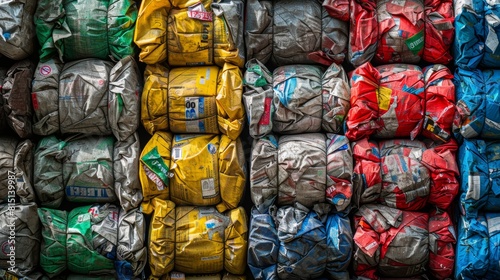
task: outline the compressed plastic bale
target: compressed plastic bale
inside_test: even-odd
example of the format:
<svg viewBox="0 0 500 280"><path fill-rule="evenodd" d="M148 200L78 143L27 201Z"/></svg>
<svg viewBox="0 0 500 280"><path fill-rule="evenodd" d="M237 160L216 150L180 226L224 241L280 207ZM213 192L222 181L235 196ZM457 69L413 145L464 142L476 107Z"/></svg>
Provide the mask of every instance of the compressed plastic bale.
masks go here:
<svg viewBox="0 0 500 280"><path fill-rule="evenodd" d="M226 214L229 219L229 224L225 230L224 257L224 270L232 274L239 275L245 274L247 263L248 235L248 220L246 212L242 206L230 211Z"/></svg>
<svg viewBox="0 0 500 280"><path fill-rule="evenodd" d="M167 280L178 280L182 279L187 280L245 280L247 276L243 275L236 275L228 273L224 273L223 275L219 274L209 274L193 275L187 274L180 272L172 272L164 278Z"/></svg>
<svg viewBox="0 0 500 280"><path fill-rule="evenodd" d="M122 208L127 211L137 207L142 203L143 199L142 189L139 177L139 154L140 148L139 135L135 132L123 141L118 141L114 143L113 158L114 191Z"/></svg>
<svg viewBox="0 0 500 280"><path fill-rule="evenodd" d="M353 244L353 236L349 217L335 214L329 214L325 226L326 230L328 250L328 257L326 265L326 274L332 279L349 279L349 271L348 271L351 260Z"/></svg>
<svg viewBox="0 0 500 280"><path fill-rule="evenodd" d="M442 65L436 64L423 69L424 73L425 89L426 98L425 105L425 118L423 124L422 135L437 142L448 142L452 136L452 125L455 114L455 86L452 81L453 75L449 69Z"/></svg>
<svg viewBox="0 0 500 280"><path fill-rule="evenodd" d="M146 65L144 72L144 86L141 98L141 120L144 128L152 135L155 131L169 131L168 108L168 100L169 70L168 68L160 64L154 64L152 65Z"/></svg>
<svg viewBox="0 0 500 280"><path fill-rule="evenodd" d="M138 93L139 83L138 68L134 60L130 55L114 64L110 62L96 59L86 59L67 63L63 65L56 59L52 59L45 62L40 62L34 76L32 100L34 105L35 118L33 130L36 135L49 135L57 132L66 133L81 133L89 135L113 135L119 140L123 140L135 132L139 124L139 100Z"/></svg>
<svg viewBox="0 0 500 280"><path fill-rule="evenodd" d="M354 167L353 170L353 184L355 200L355 205L358 205L377 202L381 192L382 186L381 159L378 143L364 138L351 144L353 152Z"/></svg>
<svg viewBox="0 0 500 280"><path fill-rule="evenodd" d="M27 276L34 272L39 264L40 255L41 229L40 221L37 214L37 205L33 202L26 204L18 204L10 203L0 205L0 243L5 250L0 255L0 268L6 270L19 277ZM14 254L14 258L10 257Z"/></svg>
<svg viewBox="0 0 500 280"><path fill-rule="evenodd" d="M163 200L159 198L154 198L144 209L145 214L152 214L151 222L149 226L148 253L149 266L151 271L151 279L159 279L174 269L174 259L176 247L176 233L175 229L176 223L176 217L175 204L168 200Z"/></svg>
<svg viewBox="0 0 500 280"><path fill-rule="evenodd" d="M68 215L67 236L67 252L68 256L67 265L69 270L75 273L86 274L107 274L114 275L115 271L114 262L116 252L119 209L116 206L109 204L103 205L84 206L73 209Z"/></svg>
<svg viewBox="0 0 500 280"><path fill-rule="evenodd" d="M66 247L67 231L68 213L65 211L46 208L38 208L38 216L42 225L42 238L40 254L40 265L44 272L50 277L54 277L64 272L67 267L67 258Z"/></svg>
<svg viewBox="0 0 500 280"><path fill-rule="evenodd" d="M405 278L420 275L425 273L429 257L428 244L429 246L429 234L428 230L429 214L425 213L407 211L403 211L380 205L363 205L355 215L355 233L353 239L355 244L354 249L354 272L356 276L371 279L377 279L380 277L390 277L396 275Z"/></svg>
<svg viewBox="0 0 500 280"><path fill-rule="evenodd" d="M456 234L454 225L451 218L447 213L437 209L434 209L430 214L428 227L429 231L429 261L428 266L431 274L437 279L448 279L453 276L455 261L455 247L457 235Z"/></svg>
<svg viewBox="0 0 500 280"><path fill-rule="evenodd" d="M350 205L353 192L352 184L353 164L352 150L348 140L344 135L326 134L326 147L327 163L326 167L327 177L325 199L335 205L337 211L349 210L348 207Z"/></svg>
<svg viewBox="0 0 500 280"><path fill-rule="evenodd" d="M333 133L343 133L344 123L345 118L350 108L350 88L347 75L342 67L334 63L327 68L322 77L322 87L323 111L322 130Z"/></svg>
<svg viewBox="0 0 500 280"><path fill-rule="evenodd" d="M255 138L259 138L272 132L272 117L274 113L274 108L272 105L273 96L274 94L272 86L272 74L261 62L256 59L252 59L246 62L246 70L244 74L244 86L243 100L247 114L250 135Z"/></svg>
<svg viewBox="0 0 500 280"><path fill-rule="evenodd" d="M346 135L352 142L371 135L381 138L409 137L413 139L420 133L425 115L425 101L424 76L420 67L406 64L393 64L374 68L371 64L367 63L354 70L351 80L351 107L347 116L347 128Z"/></svg>
<svg viewBox="0 0 500 280"><path fill-rule="evenodd" d="M215 64L221 66L225 63L230 63L239 67L243 67L245 62L243 39L243 29L244 1L213 1L209 0L199 1L173 1L169 3L158 3L149 0L142 2L139 12L134 38L135 43L141 50L139 57L141 61L147 64L153 64L167 60L169 65L176 66L211 65Z"/></svg>
<svg viewBox="0 0 500 280"><path fill-rule="evenodd" d="M320 67L311 65L292 65L279 67L274 70L273 77L273 85L274 93L273 104L275 108L273 118L273 131L277 133L288 134L292 134L312 132L319 132L321 128L322 118L322 85L321 81L322 71Z"/></svg>
<svg viewBox="0 0 500 280"><path fill-rule="evenodd" d="M245 25L245 38L248 59L256 58L264 63L271 61L278 65L301 63L309 64L314 63L329 65L334 62L340 64L344 60L348 38L347 37L347 19L345 15L347 8L345 1L337 5L331 1L325 1L322 6L320 1L301 2L297 0L287 1L263 1L253 0L247 2Z"/></svg>
<svg viewBox="0 0 500 280"><path fill-rule="evenodd" d="M221 202L216 206L218 211L224 212L228 209L235 209L239 204L245 190L247 174L246 170L246 161L242 143L240 139L232 140L229 137L221 136L218 157L220 191ZM234 273L238 275L242 273Z"/></svg>
<svg viewBox="0 0 500 280"><path fill-rule="evenodd" d="M14 60L21 60L33 54L35 47L34 43L35 37L35 27L33 21L33 17L37 5L37 1L27 1L16 0L12 1L5 1L0 4L0 54Z"/></svg>
<svg viewBox="0 0 500 280"><path fill-rule="evenodd" d="M277 228L271 215L268 210L260 211L258 207L253 207L251 211L251 216L248 243L248 264L250 271L255 279L260 280L268 279L271 280L278 280L277 268L278 256L280 248L280 243L278 237Z"/></svg>
<svg viewBox="0 0 500 280"><path fill-rule="evenodd" d="M307 207L312 207L315 203L325 202L326 181L327 173L326 140L325 135L317 133L310 134L290 135L280 137L278 144L278 205L293 205L296 201Z"/></svg>
<svg viewBox="0 0 500 280"><path fill-rule="evenodd" d="M144 216L138 207L127 212L120 210L118 224L117 236L116 259L115 266L117 273L117 277L120 279L134 279L134 277L140 277L147 262L147 251L145 239L146 237L146 224Z"/></svg>
<svg viewBox="0 0 500 280"><path fill-rule="evenodd" d="M253 140L250 164L250 172L249 176L250 184L250 193L253 204L260 210L267 209L277 201L278 191L278 141L275 136L269 135L262 138Z"/></svg>
<svg viewBox="0 0 500 280"><path fill-rule="evenodd" d="M31 106L31 95L32 85L31 81L35 67L34 63L29 60L23 60L15 63L9 68L5 72L4 76L0 78L0 108L2 108L0 115L0 128L5 131L7 126L11 128L19 137L24 138L32 137L32 118L33 110ZM0 18L2 6L9 5L7 4L0 4ZM1 40L2 36L0 34L0 46L2 41ZM10 3L18 2L17 0Z"/></svg>
<svg viewBox="0 0 500 280"><path fill-rule="evenodd" d="M479 211L496 212L500 210L500 198L499 194L500 186L498 172L500 149L500 143L497 141L486 141L478 139L468 139L463 142L458 151L458 163L460 166L460 181L461 193L460 202L462 209L462 213L469 219L477 217Z"/></svg>
<svg viewBox="0 0 500 280"><path fill-rule="evenodd" d="M456 259L455 274L454 272L455 279L486 279L489 266L489 251L490 251L488 234L488 225L484 215L480 215L473 219L468 219L464 216L459 216L458 227L458 237Z"/></svg>
<svg viewBox="0 0 500 280"><path fill-rule="evenodd" d="M172 136L169 132L158 131L152 136L143 149L140 156L139 169L139 178L141 183L143 196L143 207L147 207L152 199L156 197L163 199L168 199L170 196L170 189L169 184L170 180L169 176L171 167L172 167L171 162Z"/></svg>
<svg viewBox="0 0 500 280"><path fill-rule="evenodd" d="M34 18L39 43L41 47L40 60L45 61L56 55L63 61L69 61L92 57L102 59L108 59L119 60L129 55L134 55L133 34L138 11L135 1L126 0L86 1L60 1L40 0Z"/></svg>
<svg viewBox="0 0 500 280"><path fill-rule="evenodd" d="M454 129L455 135L458 139L467 138L500 139L500 116L499 112L500 92L497 85L500 81L500 70L466 70L457 68L454 82L457 88L457 98L456 113L454 123Z"/></svg>
<svg viewBox="0 0 500 280"><path fill-rule="evenodd" d="M33 144L29 139L23 140L17 140L16 138L2 137L0 139L0 152L1 156L0 165L0 202L4 203L16 201L18 198L20 203L25 204L31 202L35 202L35 191L33 187Z"/></svg>
<svg viewBox="0 0 500 280"><path fill-rule="evenodd" d="M454 17L452 0L441 1L429 0L407 0L396 2L387 0L369 1L364 0L360 1L351 1L350 10L351 14L350 31L349 59L354 66L358 66L373 59L378 63L392 63L396 62L413 63L418 63L422 57L427 62L448 64L452 59L450 50L453 40L455 30L453 23Z"/></svg>

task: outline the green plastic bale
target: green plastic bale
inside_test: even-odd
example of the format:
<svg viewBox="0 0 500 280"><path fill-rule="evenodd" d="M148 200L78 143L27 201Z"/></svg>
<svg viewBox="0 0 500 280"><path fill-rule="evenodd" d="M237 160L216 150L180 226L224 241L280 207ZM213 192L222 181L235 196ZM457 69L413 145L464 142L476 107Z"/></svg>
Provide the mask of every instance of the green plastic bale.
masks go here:
<svg viewBox="0 0 500 280"><path fill-rule="evenodd" d="M64 211L46 208L38 208L38 215L42 224L42 240L40 254L40 265L49 277L53 278L63 272L66 268L67 255L66 250L66 242L67 236L66 234L68 217L68 213Z"/></svg>

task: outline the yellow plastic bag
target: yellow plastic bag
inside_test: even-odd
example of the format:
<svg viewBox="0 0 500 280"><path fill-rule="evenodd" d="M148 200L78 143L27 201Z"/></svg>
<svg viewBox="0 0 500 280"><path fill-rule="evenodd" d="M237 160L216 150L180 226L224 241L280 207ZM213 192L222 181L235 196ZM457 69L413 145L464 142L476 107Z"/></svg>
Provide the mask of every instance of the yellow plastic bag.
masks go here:
<svg viewBox="0 0 500 280"><path fill-rule="evenodd" d="M247 216L245 211L241 206L228 212L227 215L230 220L229 225L225 231L225 235L224 267L227 272L234 274L244 274L247 262L246 263L248 237Z"/></svg>
<svg viewBox="0 0 500 280"><path fill-rule="evenodd" d="M225 64L219 75L217 90L217 105L219 129L222 133L227 135L234 140L239 136L243 128L245 117L245 110L243 107L242 99L243 95L243 77L239 68L230 64Z"/></svg>
<svg viewBox="0 0 500 280"><path fill-rule="evenodd" d="M169 129L167 100L168 96L169 74L168 68L159 64L154 64L152 65L147 65L144 74L144 86L141 98L141 119L144 127L148 133L152 134L156 131L166 131Z"/></svg>
<svg viewBox="0 0 500 280"><path fill-rule="evenodd" d="M243 195L246 180L245 157L242 144L239 138L236 140L232 140L223 134L220 139L219 156L219 174L221 203L217 205L217 209L222 213L228 209L233 209L237 207Z"/></svg>
<svg viewBox="0 0 500 280"><path fill-rule="evenodd" d="M141 4L135 27L134 37L134 41L141 50L139 56L139 60L147 64L153 64L165 61L167 53L166 34L167 36L167 20L168 12L171 8L170 1L147 0L143 0Z"/></svg>

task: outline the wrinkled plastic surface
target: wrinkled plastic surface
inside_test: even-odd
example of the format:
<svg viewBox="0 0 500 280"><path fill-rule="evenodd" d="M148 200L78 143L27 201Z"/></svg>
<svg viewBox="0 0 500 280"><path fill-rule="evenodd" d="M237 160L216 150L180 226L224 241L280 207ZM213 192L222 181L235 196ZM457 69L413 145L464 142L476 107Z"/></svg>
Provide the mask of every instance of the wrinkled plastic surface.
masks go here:
<svg viewBox="0 0 500 280"><path fill-rule="evenodd" d="M456 88L457 101L455 118L453 125L454 132L457 139L470 138L493 139L500 139L500 112L500 91L497 86L500 81L500 70L467 70L457 68L455 75L454 81Z"/></svg>
<svg viewBox="0 0 500 280"><path fill-rule="evenodd" d="M308 1L290 0L284 1L248 0L246 4L245 33L246 53L247 59L255 58L264 63L271 61L277 65L282 65L302 63L308 64L317 63L328 65L334 63L342 63L345 57L348 40L348 25L346 15L347 7L346 0L341 3L333 3L333 1L324 1L323 5L318 1Z"/></svg>
<svg viewBox="0 0 500 280"><path fill-rule="evenodd" d="M234 0L213 1L209 0L197 1L193 0L164 2L160 1L147 0L142 2L139 13L134 37L134 41L141 50L139 56L140 60L148 64L154 64L167 60L168 64L174 66L217 65L222 66L227 62L242 68L245 62L243 35L244 1Z"/></svg>
<svg viewBox="0 0 500 280"><path fill-rule="evenodd" d="M3 1L0 4L0 54L14 60L21 60L33 54L35 45L34 43L35 37L35 27L33 21L33 17L37 5L37 1L32 1L15 0L11 1Z"/></svg>
<svg viewBox="0 0 500 280"><path fill-rule="evenodd" d="M93 59L86 59L63 64L56 59L51 59L46 62L39 63L34 75L32 99L35 115L33 129L34 133L40 135L49 135L57 132L66 133L81 133L89 135L113 135L119 140L124 140L135 132L139 125L139 76L138 67L132 56L127 56L115 64L108 61Z"/></svg>
<svg viewBox="0 0 500 280"><path fill-rule="evenodd" d="M40 265L41 267L49 277L54 277L64 272L67 267L67 258L66 247L68 214L66 211L46 208L38 208L38 217L40 220L42 227L42 239L40 255Z"/></svg>
<svg viewBox="0 0 500 280"><path fill-rule="evenodd" d="M86 1L81 0L73 1L51 0L39 0L34 19L38 40L41 47L40 56L40 61L46 61L56 56L62 61L67 62L91 57L106 60L110 58L117 61L135 53L133 43L133 34L138 11L135 1L127 0L108 0L100 1L96 0Z"/></svg>
<svg viewBox="0 0 500 280"><path fill-rule="evenodd" d="M250 174L249 174L251 198L254 205L263 212L276 202L277 202L278 190L278 142L275 136L269 135L253 141L250 163Z"/></svg>

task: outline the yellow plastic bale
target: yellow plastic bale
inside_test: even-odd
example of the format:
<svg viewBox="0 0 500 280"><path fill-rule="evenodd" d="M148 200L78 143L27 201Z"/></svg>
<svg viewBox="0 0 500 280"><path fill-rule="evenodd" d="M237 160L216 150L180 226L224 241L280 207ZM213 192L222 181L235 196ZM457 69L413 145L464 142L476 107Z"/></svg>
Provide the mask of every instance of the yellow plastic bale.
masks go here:
<svg viewBox="0 0 500 280"><path fill-rule="evenodd" d="M223 134L220 139L219 156L219 175L221 196L222 202L216 206L221 213L229 209L233 209L237 207L242 197L244 191L246 179L245 164L245 157L242 144L239 138L236 140L232 140Z"/></svg>
<svg viewBox="0 0 500 280"><path fill-rule="evenodd" d="M168 109L167 102L169 81L168 76L169 72L168 68L159 64L155 64L153 65L147 65L145 69L144 78L145 81L143 91L141 98L141 118L144 127L148 133L152 134L156 131L164 130L165 131L169 129L168 116Z"/></svg>
<svg viewBox="0 0 500 280"><path fill-rule="evenodd" d="M218 163L219 135L186 135L176 135L173 140L172 149L172 171L174 175L171 179L170 186L170 199L179 205L187 205L204 206L215 205L220 202L219 175Z"/></svg>
<svg viewBox="0 0 500 280"><path fill-rule="evenodd" d="M176 232L175 255L175 269L185 273L216 273L222 271L224 264L224 246L225 230L231 220L212 207L201 207L197 208L192 206L181 206L176 208Z"/></svg>
<svg viewBox="0 0 500 280"><path fill-rule="evenodd" d="M224 266L226 271L233 274L245 274L246 263L248 234L247 217L245 210L241 207L235 209L228 212L227 214L230 220L229 224L225 231L225 237ZM229 279L235 279L234 277Z"/></svg>
<svg viewBox="0 0 500 280"><path fill-rule="evenodd" d="M142 204L144 208L151 207L148 205L154 197L165 199L169 199L169 177L171 166L171 154L172 136L170 133L160 131L155 133L146 145L141 153L139 167L139 178L142 186L143 196L143 202Z"/></svg>
<svg viewBox="0 0 500 280"><path fill-rule="evenodd" d="M239 68L230 64L225 64L222 70L219 74L217 90L217 105L219 129L222 133L227 135L234 140L239 136L243 128L245 117L245 112L242 101L243 91L243 81L242 74Z"/></svg>
<svg viewBox="0 0 500 280"><path fill-rule="evenodd" d="M153 212L153 216L150 223L149 240L149 262L151 271L151 275L150 279L159 279L173 270L174 266L175 234L175 224L176 220L175 215L175 204L170 201L156 198L151 201L150 207L142 209L145 213L150 214Z"/></svg>
<svg viewBox="0 0 500 280"><path fill-rule="evenodd" d="M221 280L221 278L220 274L216 274L198 275L187 275L181 272L171 272L168 277L167 279L170 280Z"/></svg>
<svg viewBox="0 0 500 280"><path fill-rule="evenodd" d="M171 71L169 76L168 101L169 121L172 133L207 133L218 134L219 130L217 120L217 107L216 98L219 74L219 68L216 66L208 66L204 67L190 67L176 68Z"/></svg>

